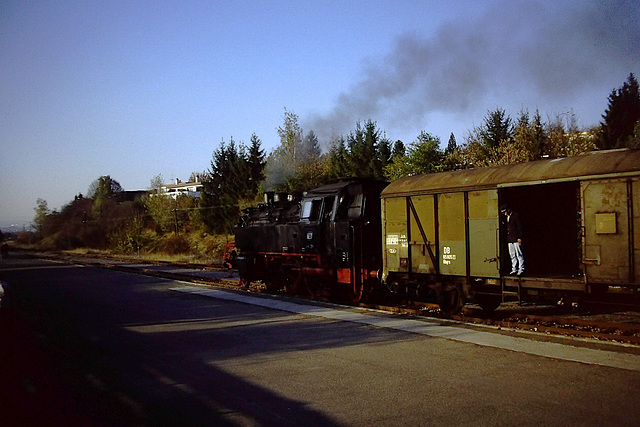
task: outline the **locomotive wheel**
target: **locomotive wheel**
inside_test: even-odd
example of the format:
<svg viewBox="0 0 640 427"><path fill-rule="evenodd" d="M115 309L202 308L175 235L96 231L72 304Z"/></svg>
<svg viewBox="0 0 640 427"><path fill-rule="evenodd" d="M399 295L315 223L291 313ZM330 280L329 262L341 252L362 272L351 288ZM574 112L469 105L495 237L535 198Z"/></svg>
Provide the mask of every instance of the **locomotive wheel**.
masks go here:
<svg viewBox="0 0 640 427"><path fill-rule="evenodd" d="M300 285L303 279L302 274L302 270L293 270L293 269L286 272L283 276L283 282L285 289L288 293L296 294L300 292Z"/></svg>
<svg viewBox="0 0 640 427"><path fill-rule="evenodd" d="M376 279L368 278L364 283L364 284L361 296L360 301L368 301L373 298L375 293L380 287L380 282Z"/></svg>
<svg viewBox="0 0 640 427"><path fill-rule="evenodd" d="M456 314L460 312L464 304L464 297L462 292L458 285L454 284L453 285L443 290L440 296L440 300L439 305L442 312L446 315L452 315Z"/></svg>
<svg viewBox="0 0 640 427"><path fill-rule="evenodd" d="M302 277L303 287L306 291L306 292L310 297L315 299L321 294L321 290L320 283L312 278L304 277L303 279Z"/></svg>
<svg viewBox="0 0 640 427"><path fill-rule="evenodd" d="M484 311L491 312L495 310L502 302L502 296L494 294L476 294L474 298L477 303Z"/></svg>
<svg viewBox="0 0 640 427"><path fill-rule="evenodd" d="M250 286L250 281L246 278L240 277L239 280L239 287L244 289L248 289Z"/></svg>
<svg viewBox="0 0 640 427"><path fill-rule="evenodd" d="M360 302L361 301L364 289L364 285L360 284L359 286L354 285L353 287L349 289L348 294L348 299L350 303L356 304Z"/></svg>
<svg viewBox="0 0 640 427"><path fill-rule="evenodd" d="M282 288L281 284L276 281L270 280L264 282L265 285L267 290L271 292L276 292L282 289Z"/></svg>

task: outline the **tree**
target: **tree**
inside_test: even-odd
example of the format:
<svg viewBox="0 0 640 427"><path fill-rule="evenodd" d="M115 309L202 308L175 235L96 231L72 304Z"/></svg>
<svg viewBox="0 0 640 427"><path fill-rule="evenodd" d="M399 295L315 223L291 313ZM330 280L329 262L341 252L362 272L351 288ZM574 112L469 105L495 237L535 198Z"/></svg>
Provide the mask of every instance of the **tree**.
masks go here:
<svg viewBox="0 0 640 427"><path fill-rule="evenodd" d="M101 198L110 197L125 190L122 187L119 182L111 178L109 174L98 178L89 186L88 193L88 197L96 199Z"/></svg>
<svg viewBox="0 0 640 427"><path fill-rule="evenodd" d="M590 131L582 132L578 129L576 116L572 112L569 114L559 114L555 119L548 121L546 130L547 140L546 155L552 158L566 157L579 155L597 149L597 144L598 136L596 131Z"/></svg>
<svg viewBox="0 0 640 427"><path fill-rule="evenodd" d="M447 146L444 152L445 156L450 154L454 152L457 148L457 142L454 134L453 131L450 135Z"/></svg>
<svg viewBox="0 0 640 427"><path fill-rule="evenodd" d="M38 198L36 202L36 207L34 208L35 214L34 221L37 231L41 233L43 232L47 218L51 211L49 210L47 201L43 199Z"/></svg>
<svg viewBox="0 0 640 427"><path fill-rule="evenodd" d="M319 144L317 136L313 130L309 130L304 136L299 150L300 152L298 161L298 165L304 165L304 164L317 162L320 158L322 153Z"/></svg>
<svg viewBox="0 0 640 427"><path fill-rule="evenodd" d="M157 194L159 193L160 189L164 184L164 179L162 175L158 174L150 180L150 184L149 188L153 193Z"/></svg>
<svg viewBox="0 0 640 427"><path fill-rule="evenodd" d="M381 138L379 139L378 144L377 154L380 161L380 169L384 169L391 161L392 155L393 154L392 150L391 141L383 134Z"/></svg>
<svg viewBox="0 0 640 427"><path fill-rule="evenodd" d="M442 171L451 171L463 168L462 167L462 162L457 142L455 136L452 131L450 135L448 143L446 148L443 154L442 165Z"/></svg>
<svg viewBox="0 0 640 427"><path fill-rule="evenodd" d="M421 131L420 135L409 145L406 156L394 157L391 163L385 169L385 178L390 181L407 176L437 172L441 169L444 153L439 149L440 139L432 135L425 131Z"/></svg>
<svg viewBox="0 0 640 427"><path fill-rule="evenodd" d="M497 108L496 110L488 112L484 120L483 125L473 128L467 137L467 141L460 153L460 164L464 167L479 167L495 165L504 163L504 159L501 160L502 155L508 150L508 145L513 142L513 127L511 118L503 109Z"/></svg>
<svg viewBox="0 0 640 427"><path fill-rule="evenodd" d="M633 138L632 136L629 144L629 148L640 149L640 120L635 123Z"/></svg>
<svg viewBox="0 0 640 427"><path fill-rule="evenodd" d="M288 111L285 107L284 120L284 124L276 129L280 138L280 145L268 155L265 171L265 188L271 190L285 190L288 185L288 181L294 177L299 166L305 162L307 156L311 150L307 149L303 147L303 139L304 133L298 122L298 117L295 113Z"/></svg>
<svg viewBox="0 0 640 427"><path fill-rule="evenodd" d="M302 145L303 135L303 131L298 122L299 118L295 113L288 111L285 107L284 118L284 123L282 127L278 127L277 130L281 140L281 145L280 147L283 154L296 166L303 156L300 150Z"/></svg>
<svg viewBox="0 0 640 427"><path fill-rule="evenodd" d="M501 142L496 151L495 160L494 164L499 165L531 161L540 159L544 151L547 147L547 136L538 110L532 122L530 118L528 110L522 110L513 129L512 139Z"/></svg>
<svg viewBox="0 0 640 427"><path fill-rule="evenodd" d="M189 177L188 183L189 182L200 182L203 180L203 176L207 173L205 172L192 172Z"/></svg>
<svg viewBox="0 0 640 427"><path fill-rule="evenodd" d="M92 212L97 216L102 214L105 210L110 208L114 203L113 198L124 190L117 180L112 179L109 175L105 175L98 178L91 184L88 190L89 197L93 199Z"/></svg>
<svg viewBox="0 0 640 427"><path fill-rule="evenodd" d="M411 162L414 173L418 174L431 173L438 171L440 165L444 154L439 150L440 139L424 131L422 131L410 148L409 151Z"/></svg>
<svg viewBox="0 0 640 427"><path fill-rule="evenodd" d="M294 176L288 180L287 185L283 190L289 193L299 193L319 186L325 183L329 176L329 161L327 157L319 157L318 159L310 161L298 167Z"/></svg>
<svg viewBox="0 0 640 427"><path fill-rule="evenodd" d="M640 120L640 92L638 82L632 72L621 88L612 91L609 97L609 105L603 116L603 120L600 127L600 133L597 144L599 149L604 149L628 147L634 146L634 130L638 121Z"/></svg>
<svg viewBox="0 0 640 427"><path fill-rule="evenodd" d="M358 121L356 124L356 129L349 134L346 140L346 146L348 153L346 157L348 166L347 175L353 177L367 177L382 180L384 176L383 168L389 160L390 151L389 149L390 143L378 128L376 122L369 119L365 122L364 127Z"/></svg>
<svg viewBox="0 0 640 427"><path fill-rule="evenodd" d="M508 114L502 108L498 108L493 111L489 111L484 120L484 124L480 131L480 135L482 139L482 144L489 149L495 149L503 142L511 140L513 131L512 121Z"/></svg>
<svg viewBox="0 0 640 427"><path fill-rule="evenodd" d="M392 153L392 159L398 156L404 156L406 153L406 149L404 144L402 140L398 140L394 143Z"/></svg>
<svg viewBox="0 0 640 427"><path fill-rule="evenodd" d="M337 136L331 141L328 156L328 177L331 179L336 179L348 176L349 171L348 152L347 152L345 139L341 136Z"/></svg>
<svg viewBox="0 0 640 427"><path fill-rule="evenodd" d="M309 189L308 185L317 185L326 180L329 169L324 162L316 134L312 130L305 134L298 122L298 117L295 113L285 110L283 126L277 128L281 142L279 146L269 154L266 162L264 188L269 190L282 191L303 191Z"/></svg>
<svg viewBox="0 0 640 427"><path fill-rule="evenodd" d="M171 197L165 194L156 193L149 196L144 199L144 205L147 213L151 218L156 229L159 233L169 232L175 229L175 222L172 210L176 208Z"/></svg>
<svg viewBox="0 0 640 427"><path fill-rule="evenodd" d="M548 136L539 111L537 109L532 120L529 118L529 114L527 110L522 110L515 126L513 134L514 144L526 151L525 159L522 161L538 160L545 154L548 149Z"/></svg>
<svg viewBox="0 0 640 427"><path fill-rule="evenodd" d="M249 170L249 191L251 196L256 196L259 190L260 184L265 178L265 171L266 161L265 152L261 147L261 141L254 132L251 137L251 143L248 154L247 162Z"/></svg>
<svg viewBox="0 0 640 427"><path fill-rule="evenodd" d="M203 222L211 230L216 233L231 233L239 215L239 206L238 202L247 192L247 181L248 170L244 156L239 152L232 137L228 145L222 141L219 147L214 151L208 172L203 182L203 191L201 195L201 209Z"/></svg>

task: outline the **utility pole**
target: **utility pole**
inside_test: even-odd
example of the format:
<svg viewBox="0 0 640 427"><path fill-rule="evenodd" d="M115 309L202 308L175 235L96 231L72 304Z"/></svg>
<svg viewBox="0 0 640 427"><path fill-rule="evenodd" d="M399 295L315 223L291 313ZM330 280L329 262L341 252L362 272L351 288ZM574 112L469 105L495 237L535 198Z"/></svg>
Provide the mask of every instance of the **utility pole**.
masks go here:
<svg viewBox="0 0 640 427"><path fill-rule="evenodd" d="M175 230L177 236L179 233L178 224L178 220L177 213L178 209L177 208L172 210L174 212L175 222Z"/></svg>

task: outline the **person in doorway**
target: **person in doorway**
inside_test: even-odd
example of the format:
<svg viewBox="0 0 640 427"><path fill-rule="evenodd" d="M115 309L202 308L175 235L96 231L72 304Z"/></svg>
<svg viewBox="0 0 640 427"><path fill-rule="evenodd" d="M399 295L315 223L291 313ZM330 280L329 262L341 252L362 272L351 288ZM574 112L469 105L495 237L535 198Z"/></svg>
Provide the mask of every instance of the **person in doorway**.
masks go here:
<svg viewBox="0 0 640 427"><path fill-rule="evenodd" d="M510 275L516 274L519 276L524 273L524 258L522 250L522 225L519 214L511 210L507 204L503 204L500 208L501 213L505 216L507 231L507 238L508 248L511 260L511 270Z"/></svg>

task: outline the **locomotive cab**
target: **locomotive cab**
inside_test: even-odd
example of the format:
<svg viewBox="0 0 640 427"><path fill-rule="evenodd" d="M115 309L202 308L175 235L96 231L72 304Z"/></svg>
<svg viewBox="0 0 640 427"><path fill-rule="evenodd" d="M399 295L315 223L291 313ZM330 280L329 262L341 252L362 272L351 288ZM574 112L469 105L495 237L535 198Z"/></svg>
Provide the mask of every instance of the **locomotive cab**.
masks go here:
<svg viewBox="0 0 640 427"><path fill-rule="evenodd" d="M372 181L358 180L331 184L309 191L302 201L300 221L304 241L303 252L310 254L318 254L322 262L320 268L306 271L306 282L314 282L312 287L319 288L329 286L335 291L353 301L358 301L374 286L377 273L381 266L380 255L381 250L380 237L380 212L378 198L384 184Z"/></svg>

